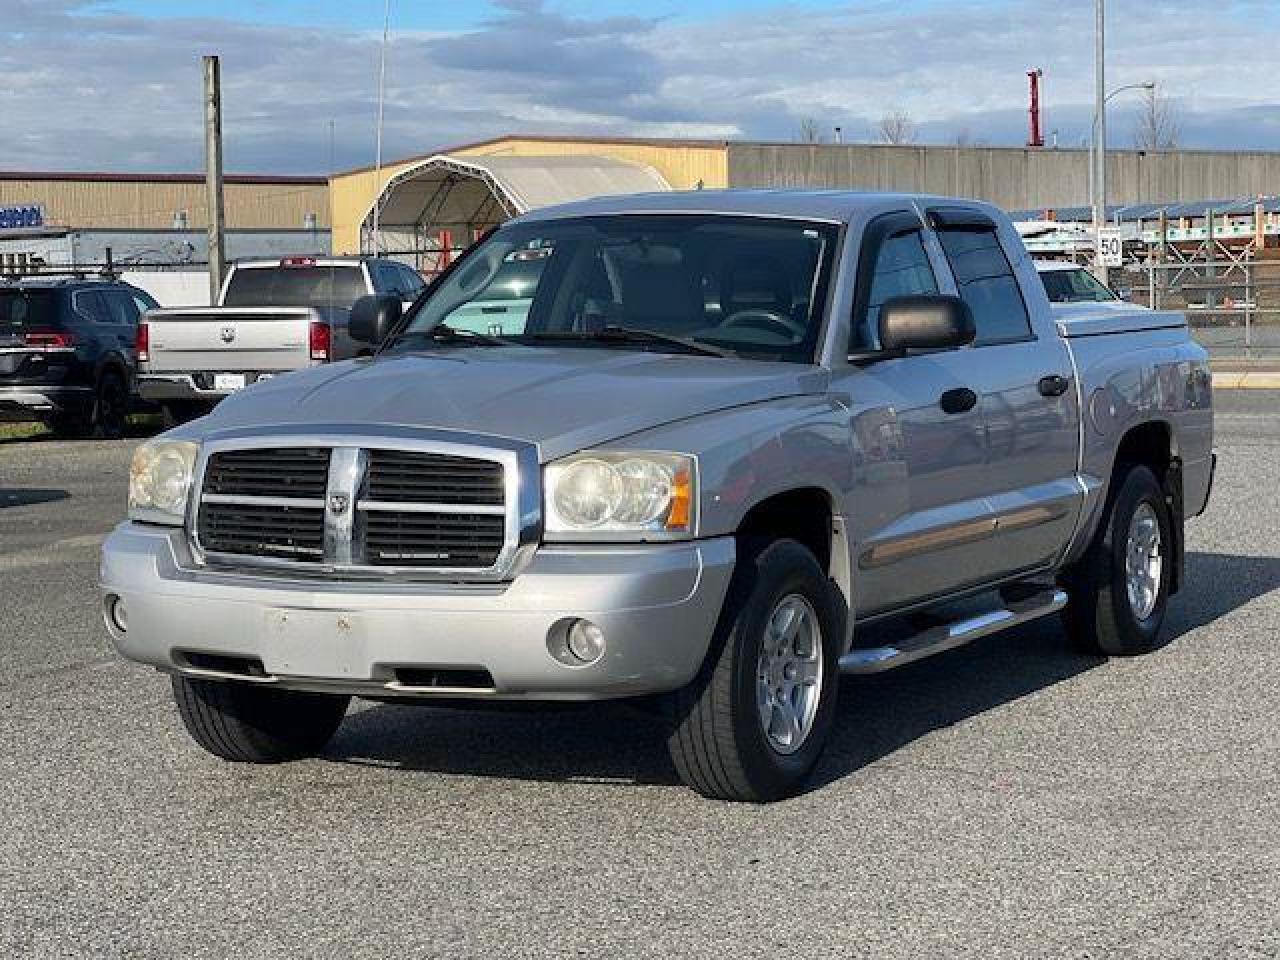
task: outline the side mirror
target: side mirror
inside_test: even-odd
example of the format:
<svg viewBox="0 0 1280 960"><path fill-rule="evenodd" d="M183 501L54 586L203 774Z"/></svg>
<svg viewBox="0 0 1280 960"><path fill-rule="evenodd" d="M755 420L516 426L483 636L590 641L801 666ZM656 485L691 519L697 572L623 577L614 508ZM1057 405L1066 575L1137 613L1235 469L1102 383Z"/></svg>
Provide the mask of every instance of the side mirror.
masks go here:
<svg viewBox="0 0 1280 960"><path fill-rule="evenodd" d="M376 346L382 343L402 317L403 306L397 295L366 295L356 300L351 309L348 324L348 333L353 339Z"/></svg>
<svg viewBox="0 0 1280 960"><path fill-rule="evenodd" d="M881 349L887 352L900 352L911 349L940 349L960 347L970 343L975 339L976 331L970 308L958 297L945 295L919 295L893 298L883 303L879 316L879 335Z"/></svg>

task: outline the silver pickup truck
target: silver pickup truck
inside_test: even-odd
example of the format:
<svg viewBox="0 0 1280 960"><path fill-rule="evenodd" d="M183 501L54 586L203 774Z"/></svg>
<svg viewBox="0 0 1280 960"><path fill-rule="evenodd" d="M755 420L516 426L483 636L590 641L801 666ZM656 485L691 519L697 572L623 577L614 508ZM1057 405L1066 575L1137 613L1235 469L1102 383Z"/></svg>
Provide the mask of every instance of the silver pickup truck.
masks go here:
<svg viewBox="0 0 1280 960"><path fill-rule="evenodd" d="M348 317L353 302L368 294L397 294L407 307L425 286L420 276L409 266L384 258L295 256L280 258L239 260L230 266L216 306L155 309L147 312L137 330L136 351L139 365L138 390L142 397L161 406L169 422L177 423L208 412L222 398L253 383L318 364L350 358L369 350L348 335Z"/></svg>
<svg viewBox="0 0 1280 960"><path fill-rule="evenodd" d="M984 203L930 196L771 191L709 191L601 199L539 211L507 223L455 264L404 318L396 298L365 298L352 309L351 334L380 345L377 354L246 388L207 417L140 446L131 468L128 518L106 540L101 565L102 615L121 654L171 674L176 704L194 740L226 760L273 763L322 751L354 696L428 704L637 698L664 719L676 770L707 797L763 802L799 791L832 729L840 675L880 672L1059 611L1074 642L1093 654L1132 655L1156 648L1167 604L1183 578L1183 521L1205 509L1214 470L1208 360L1177 313L1114 310L1056 320L1031 261L1006 216ZM487 292L518 250L537 268L519 330L507 319L501 334L444 323Z"/></svg>

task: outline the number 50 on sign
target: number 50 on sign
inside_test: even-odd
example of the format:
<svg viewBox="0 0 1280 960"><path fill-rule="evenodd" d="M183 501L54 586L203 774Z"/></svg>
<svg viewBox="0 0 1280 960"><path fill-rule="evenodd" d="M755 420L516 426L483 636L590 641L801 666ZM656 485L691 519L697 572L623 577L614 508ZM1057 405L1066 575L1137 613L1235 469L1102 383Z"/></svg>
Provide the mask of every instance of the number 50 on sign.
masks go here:
<svg viewBox="0 0 1280 960"><path fill-rule="evenodd" d="M1099 258L1102 265L1108 267L1119 267L1123 265L1123 230L1119 228L1100 228L1097 237L1097 246Z"/></svg>

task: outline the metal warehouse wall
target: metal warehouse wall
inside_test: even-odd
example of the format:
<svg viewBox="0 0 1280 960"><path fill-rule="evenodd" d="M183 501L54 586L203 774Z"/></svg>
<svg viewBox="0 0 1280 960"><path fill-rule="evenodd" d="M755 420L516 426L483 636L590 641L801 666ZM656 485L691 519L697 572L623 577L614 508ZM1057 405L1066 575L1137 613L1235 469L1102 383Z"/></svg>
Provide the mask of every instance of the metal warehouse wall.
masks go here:
<svg viewBox="0 0 1280 960"><path fill-rule="evenodd" d="M41 203L47 223L87 229L171 229L177 212L186 211L190 228L206 228L206 208L203 178L180 176L129 179L118 175L55 176L46 175L0 174L0 204ZM229 229L302 229L306 215L314 214L319 228L328 228L330 215L327 182L310 178L265 180L239 183L230 178L224 185L225 222Z"/></svg>
<svg viewBox="0 0 1280 960"><path fill-rule="evenodd" d="M1010 210L1087 205L1089 201L1088 151L1009 148L972 148L929 146L848 145L764 145L731 143L728 147L728 182L735 187L804 186L915 191L980 198ZM1221 199L1280 193L1280 153L1178 152L1174 153L1108 152L1108 202L1113 204Z"/></svg>

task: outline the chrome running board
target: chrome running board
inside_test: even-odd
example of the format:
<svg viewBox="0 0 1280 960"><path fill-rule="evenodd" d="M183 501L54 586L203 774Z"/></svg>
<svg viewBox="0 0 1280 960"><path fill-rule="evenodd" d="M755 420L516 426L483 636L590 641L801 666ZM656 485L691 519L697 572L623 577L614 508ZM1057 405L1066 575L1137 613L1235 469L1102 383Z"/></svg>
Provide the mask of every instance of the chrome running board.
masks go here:
<svg viewBox="0 0 1280 960"><path fill-rule="evenodd" d="M1023 599L1005 603L999 608L950 623L928 628L904 641L891 645L853 650L841 657L839 663L840 671L847 674L872 674L884 672L966 644L977 638L1003 631L1061 610L1067 603L1067 594L1059 589L1047 589Z"/></svg>

